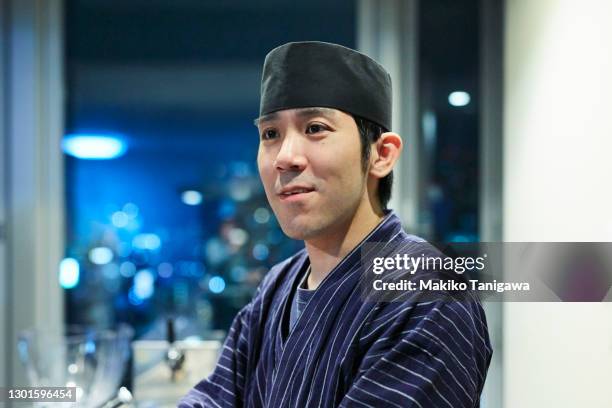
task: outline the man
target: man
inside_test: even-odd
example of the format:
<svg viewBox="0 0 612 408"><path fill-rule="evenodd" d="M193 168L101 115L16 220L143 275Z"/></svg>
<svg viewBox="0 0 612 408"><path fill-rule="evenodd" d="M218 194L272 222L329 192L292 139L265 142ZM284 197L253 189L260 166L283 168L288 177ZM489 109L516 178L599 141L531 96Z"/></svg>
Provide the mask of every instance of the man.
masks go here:
<svg viewBox="0 0 612 408"><path fill-rule="evenodd" d="M395 213L385 209L391 192L392 170L402 148L402 139L391 130L391 80L384 68L367 56L339 45L319 42L288 43L271 51L265 59L261 91L260 116L256 121L260 136L257 162L267 198L284 232L291 238L303 240L306 248L269 271L252 301L235 318L213 375L197 384L179 404L180 408L199 407L477 407L491 356L484 312L477 301L441 296L424 298L417 293L404 293L390 300L379 301L364 297L364 277L372 272L371 256L392 257L401 253L436 254L435 249L419 238L405 234Z"/></svg>

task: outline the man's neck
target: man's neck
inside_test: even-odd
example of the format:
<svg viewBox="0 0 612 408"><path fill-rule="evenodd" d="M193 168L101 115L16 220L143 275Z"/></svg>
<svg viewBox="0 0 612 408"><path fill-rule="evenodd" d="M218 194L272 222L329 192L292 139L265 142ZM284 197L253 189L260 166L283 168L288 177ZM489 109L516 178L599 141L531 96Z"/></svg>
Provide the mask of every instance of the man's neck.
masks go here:
<svg viewBox="0 0 612 408"><path fill-rule="evenodd" d="M366 237L380 222L385 214L373 212L370 207L366 209L358 209L352 219L345 223L331 234L311 240L305 241L305 245L310 261L311 269L307 281L308 289L316 289L323 280L339 263L342 259Z"/></svg>

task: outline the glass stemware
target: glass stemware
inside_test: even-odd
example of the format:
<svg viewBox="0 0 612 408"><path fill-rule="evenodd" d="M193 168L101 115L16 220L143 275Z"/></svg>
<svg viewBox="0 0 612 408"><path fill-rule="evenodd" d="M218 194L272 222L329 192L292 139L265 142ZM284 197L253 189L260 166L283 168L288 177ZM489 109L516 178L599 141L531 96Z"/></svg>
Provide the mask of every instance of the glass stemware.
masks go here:
<svg viewBox="0 0 612 408"><path fill-rule="evenodd" d="M101 330L82 327L68 327L65 333L34 329L25 331L20 334L18 343L19 355L26 368L30 385L37 387L75 387L77 403L38 403L37 407L70 407L87 408L100 407L115 396L124 374L130 354L130 342L133 336L133 329L126 325L121 325L115 330Z"/></svg>

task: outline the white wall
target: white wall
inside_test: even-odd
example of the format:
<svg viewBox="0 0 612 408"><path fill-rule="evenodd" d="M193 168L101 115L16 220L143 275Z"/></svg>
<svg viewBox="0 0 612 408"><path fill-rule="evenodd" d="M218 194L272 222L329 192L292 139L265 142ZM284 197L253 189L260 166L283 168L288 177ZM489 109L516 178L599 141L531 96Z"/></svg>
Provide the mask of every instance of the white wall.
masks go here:
<svg viewBox="0 0 612 408"><path fill-rule="evenodd" d="M612 241L612 0L506 0L504 72L504 241ZM612 378L612 304L544 303L505 304L504 329L504 407L612 407L612 394L609 390Z"/></svg>

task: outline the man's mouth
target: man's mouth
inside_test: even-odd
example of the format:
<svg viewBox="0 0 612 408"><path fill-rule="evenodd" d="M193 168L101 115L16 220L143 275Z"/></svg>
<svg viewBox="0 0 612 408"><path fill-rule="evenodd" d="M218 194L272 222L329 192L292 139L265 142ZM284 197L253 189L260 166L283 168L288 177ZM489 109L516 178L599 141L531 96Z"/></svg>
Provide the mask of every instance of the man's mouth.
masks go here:
<svg viewBox="0 0 612 408"><path fill-rule="evenodd" d="M290 197L297 197L305 194L314 191L314 188L306 187L299 187L295 186L297 187L286 187L282 189L281 190L278 195L279 195L281 199L286 199Z"/></svg>
<svg viewBox="0 0 612 408"><path fill-rule="evenodd" d="M306 193L311 191L313 190L302 189L299 189L288 192L282 193L280 195L287 196L298 194Z"/></svg>

